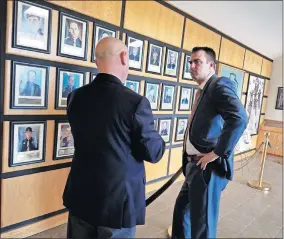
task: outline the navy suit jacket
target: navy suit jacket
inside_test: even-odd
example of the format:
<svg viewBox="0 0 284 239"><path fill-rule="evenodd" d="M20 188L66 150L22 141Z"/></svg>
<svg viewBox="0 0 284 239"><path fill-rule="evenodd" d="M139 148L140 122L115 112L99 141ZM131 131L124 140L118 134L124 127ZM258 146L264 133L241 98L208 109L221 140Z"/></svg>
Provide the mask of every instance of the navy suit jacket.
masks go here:
<svg viewBox="0 0 284 239"><path fill-rule="evenodd" d="M145 182L146 184L144 161L156 163L162 158L165 148L165 143L154 127L154 121L149 101L144 97L125 87L117 77L101 73L91 83L75 90L68 97L67 113L74 140L75 151L71 168L63 196L63 202L72 214L95 226L102 226L114 228L129 227L145 224Z"/></svg>
<svg viewBox="0 0 284 239"><path fill-rule="evenodd" d="M197 103L197 107L191 122L189 134L189 139L193 146L201 153L208 153L213 151L220 157L209 164L220 176L225 177L230 180L232 180L233 174L233 163L234 149L239 139L245 130L248 120L246 112L240 100L237 95L237 90L234 84L229 78L225 77L218 78L216 75L213 75L206 84ZM186 156L184 153L183 162L183 168L185 173L185 166L187 162Z"/></svg>

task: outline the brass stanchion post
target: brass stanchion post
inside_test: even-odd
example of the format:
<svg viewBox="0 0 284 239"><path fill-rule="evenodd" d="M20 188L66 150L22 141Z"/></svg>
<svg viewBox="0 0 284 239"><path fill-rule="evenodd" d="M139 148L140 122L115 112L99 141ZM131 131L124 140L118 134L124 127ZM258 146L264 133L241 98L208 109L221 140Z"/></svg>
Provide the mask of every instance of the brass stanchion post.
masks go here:
<svg viewBox="0 0 284 239"><path fill-rule="evenodd" d="M248 186L249 186L256 189L264 191L268 191L271 190L271 185L265 182L263 182L263 175L265 162L267 153L267 149L269 141L269 138L270 132L267 132L265 136L264 150L263 151L261 161L261 166L259 176L259 180L251 180L247 182Z"/></svg>

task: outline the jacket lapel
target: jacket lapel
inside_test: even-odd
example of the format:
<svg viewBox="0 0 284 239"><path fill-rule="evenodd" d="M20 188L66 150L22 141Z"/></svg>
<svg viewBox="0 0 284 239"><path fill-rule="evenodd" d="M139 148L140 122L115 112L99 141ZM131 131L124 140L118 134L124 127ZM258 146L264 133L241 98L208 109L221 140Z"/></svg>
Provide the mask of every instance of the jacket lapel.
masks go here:
<svg viewBox="0 0 284 239"><path fill-rule="evenodd" d="M195 112L190 123L190 126L189 131L190 129L189 136L191 131L193 121L194 121L195 116L197 112L198 108L203 96L204 96L205 93L213 79L217 79L218 78L216 74L213 74L207 82L204 87L202 91L201 92L200 96L197 102L197 106L196 107Z"/></svg>

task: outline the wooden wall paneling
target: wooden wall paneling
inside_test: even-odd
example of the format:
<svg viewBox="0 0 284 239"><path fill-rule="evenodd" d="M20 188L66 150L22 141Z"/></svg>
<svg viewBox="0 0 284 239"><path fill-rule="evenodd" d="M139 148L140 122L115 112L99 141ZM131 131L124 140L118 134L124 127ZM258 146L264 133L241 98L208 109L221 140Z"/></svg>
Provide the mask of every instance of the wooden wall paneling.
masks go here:
<svg viewBox="0 0 284 239"><path fill-rule="evenodd" d="M4 109L4 114L9 115L50 115L54 114L59 115L66 115L66 110L55 110L55 105L56 83L57 82L56 75L56 68L54 67L49 67L49 76L47 81L48 83L48 87L46 87L47 92L48 96L48 100L47 102L48 108L46 109L10 109L10 97L12 92L11 87L11 82L12 78L11 73L11 66L12 62L10 60L6 60L5 69L5 78Z"/></svg>
<svg viewBox="0 0 284 239"><path fill-rule="evenodd" d="M146 180L147 182L163 177L167 175L167 169L168 161L169 151L170 150L166 149L164 154L162 158L158 163L154 164L146 162L145 161L146 176Z"/></svg>
<svg viewBox="0 0 284 239"><path fill-rule="evenodd" d="M1 212L2 219L1 223L1 227L5 227L17 223L27 220L49 213L57 211L64 208L62 201L62 195L70 168L61 169L12 178L2 180L2 190L1 195L2 199Z"/></svg>
<svg viewBox="0 0 284 239"><path fill-rule="evenodd" d="M121 0L117 1L88 1L84 0L76 1L53 1L49 0L47 1L54 4L80 13L86 15L87 15L112 24L118 26L120 25L121 12L122 6L122 2Z"/></svg>
<svg viewBox="0 0 284 239"><path fill-rule="evenodd" d="M173 126L172 137L171 144L174 145L180 144L182 142L175 142L176 133L177 119L178 118L174 118L172 122L173 122ZM171 158L172 154L172 152L170 155Z"/></svg>
<svg viewBox="0 0 284 239"><path fill-rule="evenodd" d="M177 47L181 46L184 18L183 16L168 8L155 1L126 1L125 12L124 28L158 40L169 44Z"/></svg>
<svg viewBox="0 0 284 239"><path fill-rule="evenodd" d="M270 87L269 88L270 84L270 80L267 80L266 78L265 83L264 96L268 96Z"/></svg>
<svg viewBox="0 0 284 239"><path fill-rule="evenodd" d="M258 135L255 135L251 137L251 149L253 149L257 147L257 141Z"/></svg>
<svg viewBox="0 0 284 239"><path fill-rule="evenodd" d="M242 104L245 106L246 99L246 95L242 95L241 100Z"/></svg>
<svg viewBox="0 0 284 239"><path fill-rule="evenodd" d="M222 36L221 47L220 52L219 61L236 67L241 68L242 68L244 59L245 51L245 49L244 48L229 40L223 37Z"/></svg>
<svg viewBox="0 0 284 239"><path fill-rule="evenodd" d="M91 62L92 41L93 37L93 23L91 22L88 23L89 30L87 46L88 51L87 56L87 61L73 59L65 57L57 56L57 51L58 45L57 47L58 36L59 18L59 14L57 10L52 10L52 18L51 22L52 26L51 33L52 31L51 44L51 54L45 54L32 51L24 50L16 48L12 48L12 41L13 19L13 1L7 1L7 25L6 48L6 53L22 56L52 61L71 64L89 67L97 68L95 63ZM60 1L63 2L65 1Z"/></svg>
<svg viewBox="0 0 284 239"><path fill-rule="evenodd" d="M262 65L262 57L248 50L246 50L245 57L244 66L243 68L248 71L258 74L260 74Z"/></svg>
<svg viewBox="0 0 284 239"><path fill-rule="evenodd" d="M9 163L10 141L10 122L6 121L4 121L3 128L3 137L5 140L3 141L2 162L2 171L3 173L10 172L14 172L16 171L28 169L35 168L52 165L70 162L73 160L71 158L59 160L53 160L54 140L55 127L54 126L55 122L53 121L47 121L46 138L46 147L45 158L45 162L38 163L19 166L13 167L9 167Z"/></svg>
<svg viewBox="0 0 284 239"><path fill-rule="evenodd" d="M191 51L193 47L198 46L207 46L213 48L216 54L216 58L218 59L219 50L221 38L221 36L214 32L210 30L191 20L187 19L186 21L186 25L184 39L184 46L183 48L189 51Z"/></svg>
<svg viewBox="0 0 284 239"><path fill-rule="evenodd" d="M236 161L241 160L248 157L252 156L255 152L255 150L250 151L245 153L243 153L234 157L235 162Z"/></svg>
<svg viewBox="0 0 284 239"><path fill-rule="evenodd" d="M245 73L244 78L243 87L242 92L245 93L248 91L248 86L249 74L247 73Z"/></svg>
<svg viewBox="0 0 284 239"><path fill-rule="evenodd" d="M261 111L261 113L265 113L267 105L268 98L263 98L262 106Z"/></svg>
<svg viewBox="0 0 284 239"><path fill-rule="evenodd" d="M261 125L264 121L265 117L266 116L262 115L261 114L260 119L259 125Z"/></svg>
<svg viewBox="0 0 284 239"><path fill-rule="evenodd" d="M262 60L262 67L260 75L261 73L261 75L266 77L269 78L270 78L272 70L272 65L274 64L270 61L264 58Z"/></svg>
<svg viewBox="0 0 284 239"><path fill-rule="evenodd" d="M31 224L22 227L8 232L4 233L1 234L1 238L26 238L39 233L41 232L61 225L67 223L68 215L68 213L66 212L44 220Z"/></svg>
<svg viewBox="0 0 284 239"><path fill-rule="evenodd" d="M167 179L163 179L157 182L148 184L146 186L146 193L149 193L150 192L158 189L162 187L160 186L162 186L171 178L165 178ZM184 176L182 173L177 179L175 182L176 183L181 181L184 180Z"/></svg>
<svg viewBox="0 0 284 239"><path fill-rule="evenodd" d="M182 165L182 147L177 147L179 148L175 148L171 149L170 161L169 170L169 174L174 174Z"/></svg>

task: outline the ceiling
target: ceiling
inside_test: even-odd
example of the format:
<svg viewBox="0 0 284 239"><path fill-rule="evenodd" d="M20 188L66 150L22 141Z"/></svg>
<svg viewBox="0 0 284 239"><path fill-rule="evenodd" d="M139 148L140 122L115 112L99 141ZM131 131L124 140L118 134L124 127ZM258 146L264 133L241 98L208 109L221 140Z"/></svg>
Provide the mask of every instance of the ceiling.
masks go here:
<svg viewBox="0 0 284 239"><path fill-rule="evenodd" d="M168 1L173 5L194 17L204 22L220 31L247 46L272 59L282 56L282 1Z"/></svg>

